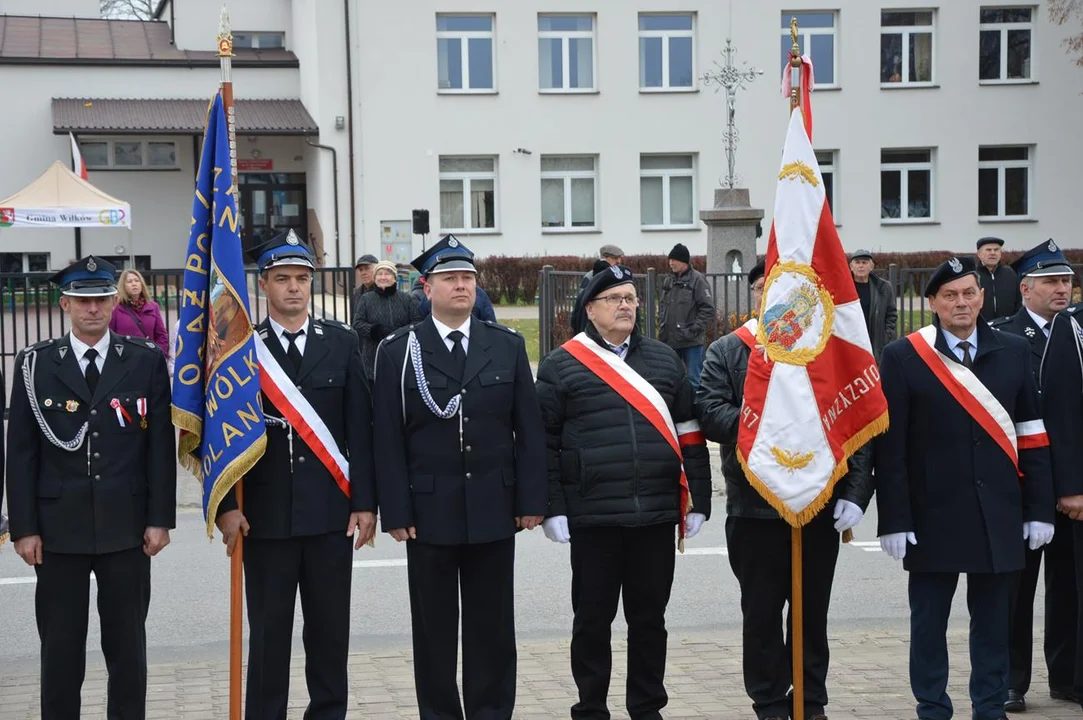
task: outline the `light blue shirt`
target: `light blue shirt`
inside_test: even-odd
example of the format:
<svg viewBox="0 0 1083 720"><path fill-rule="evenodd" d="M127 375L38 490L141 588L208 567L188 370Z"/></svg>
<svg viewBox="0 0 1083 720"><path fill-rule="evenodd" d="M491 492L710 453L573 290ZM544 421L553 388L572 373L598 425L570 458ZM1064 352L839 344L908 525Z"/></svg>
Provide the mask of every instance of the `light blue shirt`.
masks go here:
<svg viewBox="0 0 1083 720"><path fill-rule="evenodd" d="M963 350L958 346L963 340L941 328L942 333L950 350L954 353L955 357L961 362L963 361ZM971 335L965 340L970 343L969 353L972 361L976 358L978 333L976 326Z"/></svg>

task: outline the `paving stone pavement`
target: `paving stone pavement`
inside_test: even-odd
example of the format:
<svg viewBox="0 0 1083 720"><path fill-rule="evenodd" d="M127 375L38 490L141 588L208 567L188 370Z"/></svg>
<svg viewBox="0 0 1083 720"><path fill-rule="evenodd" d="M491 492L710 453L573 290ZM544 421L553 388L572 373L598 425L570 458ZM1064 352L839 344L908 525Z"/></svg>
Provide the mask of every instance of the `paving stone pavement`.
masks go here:
<svg viewBox="0 0 1083 720"><path fill-rule="evenodd" d="M898 631L840 631L832 634L832 662L829 683L831 720L903 720L915 717L907 676L907 637ZM699 718L705 720L755 719L743 688L740 663L740 635L738 630L698 633L674 632L670 637L666 680L671 702L663 712L665 718ZM228 718L228 663L224 657L221 661L153 664L149 669L147 719L214 720ZM409 646L396 646L350 654L350 719L399 720L417 717ZM567 639L526 641L519 644L517 708L514 717L533 720L567 718L576 690L570 675ZM11 674L11 668L0 667L0 719L27 720L40 716L37 674ZM1026 720L1048 720L1083 717L1079 707L1049 699L1045 689L1044 662L1040 659L1041 632L1035 639L1035 675L1031 692ZM952 675L949 688L960 719L970 716L967 693L968 655L965 629L948 633ZM89 669L84 687L82 719L105 720L105 668ZM622 708L627 643L614 642L614 673L610 701L614 719L628 719ZM295 654L292 667L289 718L301 718L307 701L302 656Z"/></svg>

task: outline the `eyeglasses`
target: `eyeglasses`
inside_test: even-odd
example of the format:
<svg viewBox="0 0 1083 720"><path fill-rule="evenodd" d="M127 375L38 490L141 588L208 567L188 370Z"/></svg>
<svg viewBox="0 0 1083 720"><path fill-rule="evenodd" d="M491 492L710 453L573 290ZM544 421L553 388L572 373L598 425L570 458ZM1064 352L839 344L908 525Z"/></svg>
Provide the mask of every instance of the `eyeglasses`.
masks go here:
<svg viewBox="0 0 1083 720"><path fill-rule="evenodd" d="M622 302L631 307L637 307L639 303L638 298L634 295L629 294L623 295L612 294L612 295L597 297L594 299L598 301L603 301L610 306L619 306Z"/></svg>

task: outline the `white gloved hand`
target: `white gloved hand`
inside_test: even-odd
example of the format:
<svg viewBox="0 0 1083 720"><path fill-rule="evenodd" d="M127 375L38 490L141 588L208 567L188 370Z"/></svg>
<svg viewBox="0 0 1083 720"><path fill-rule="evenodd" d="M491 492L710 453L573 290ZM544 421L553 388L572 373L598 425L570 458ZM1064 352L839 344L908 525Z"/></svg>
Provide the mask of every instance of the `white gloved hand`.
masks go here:
<svg viewBox="0 0 1083 720"><path fill-rule="evenodd" d="M685 520L685 530L684 539L690 539L696 535L700 530L703 524L706 520L705 514L692 512L687 514Z"/></svg>
<svg viewBox="0 0 1083 720"><path fill-rule="evenodd" d="M901 532L884 535L879 538L882 551L886 553L896 560L901 560L905 558L907 542L912 545L917 545L916 537L913 532Z"/></svg>
<svg viewBox="0 0 1083 720"><path fill-rule="evenodd" d="M542 523L543 531L546 537L552 541L560 543L566 543L570 542L570 534L567 517L563 515L546 518Z"/></svg>
<svg viewBox="0 0 1083 720"><path fill-rule="evenodd" d="M836 521L833 528L840 533L853 528L862 520L864 514L860 507L854 503L840 498L836 503L833 513L833 517Z"/></svg>
<svg viewBox="0 0 1083 720"><path fill-rule="evenodd" d="M1054 524L1044 522L1032 521L1023 523L1023 540L1029 540L1029 546L1030 550L1036 550L1041 547L1050 543L1053 538L1055 530Z"/></svg>

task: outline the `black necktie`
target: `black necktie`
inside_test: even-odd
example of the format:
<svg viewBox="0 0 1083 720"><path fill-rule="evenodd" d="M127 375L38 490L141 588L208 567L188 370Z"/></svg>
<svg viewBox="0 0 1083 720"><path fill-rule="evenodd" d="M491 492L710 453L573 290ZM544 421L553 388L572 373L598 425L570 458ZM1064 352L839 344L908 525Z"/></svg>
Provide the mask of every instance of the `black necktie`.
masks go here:
<svg viewBox="0 0 1083 720"><path fill-rule="evenodd" d="M457 369L458 379L461 379L465 370L466 358L466 352L462 344L465 335L460 331L456 330L449 333L447 337L453 341L451 352L452 357Z"/></svg>
<svg viewBox="0 0 1083 720"><path fill-rule="evenodd" d="M962 363L965 368L973 368L973 360L970 352L971 344L967 341L960 341L957 346L962 352L963 356Z"/></svg>
<svg viewBox="0 0 1083 720"><path fill-rule="evenodd" d="M89 362L85 372L85 379L92 394L95 392L100 377L100 373L96 361L99 355L96 349L90 348L85 352L83 357Z"/></svg>
<svg viewBox="0 0 1083 720"><path fill-rule="evenodd" d="M293 365L295 372L299 372L302 362L302 355L296 344L296 339L304 334L305 331L303 329L296 332L283 331L283 334L286 338L288 342L287 352L287 356Z"/></svg>

